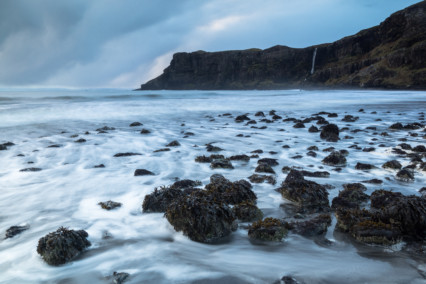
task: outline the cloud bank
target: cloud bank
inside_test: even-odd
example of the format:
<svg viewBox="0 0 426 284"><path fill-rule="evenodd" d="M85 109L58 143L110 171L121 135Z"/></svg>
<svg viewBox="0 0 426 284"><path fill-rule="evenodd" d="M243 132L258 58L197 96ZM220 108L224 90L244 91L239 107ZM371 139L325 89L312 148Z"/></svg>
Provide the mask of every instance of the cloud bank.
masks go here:
<svg viewBox="0 0 426 284"><path fill-rule="evenodd" d="M294 47L302 47L332 41L378 24L392 13L419 1L375 0L228 0L181 0L177 1L163 0L90 0L72 0L68 1L46 0L29 1L25 0L1 0L0 5L0 86L89 87L112 87L135 88L144 82L160 74L169 63L174 52L202 50L211 51L253 48L266 48L279 44Z"/></svg>

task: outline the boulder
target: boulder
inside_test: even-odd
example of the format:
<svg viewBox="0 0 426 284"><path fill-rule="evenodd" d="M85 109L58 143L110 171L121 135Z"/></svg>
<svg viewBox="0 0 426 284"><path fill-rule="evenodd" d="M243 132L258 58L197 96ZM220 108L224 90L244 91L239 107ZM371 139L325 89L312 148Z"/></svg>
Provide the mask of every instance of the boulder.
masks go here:
<svg viewBox="0 0 426 284"><path fill-rule="evenodd" d="M236 218L242 222L251 222L258 221L263 219L263 213L254 203L250 202L241 202L243 203L236 204L232 209L233 212Z"/></svg>
<svg viewBox="0 0 426 284"><path fill-rule="evenodd" d="M151 212L165 212L170 204L185 195L180 189L169 187L162 187L159 189L156 187L152 193L145 196L142 206L142 211L146 213Z"/></svg>
<svg viewBox="0 0 426 284"><path fill-rule="evenodd" d="M339 129L337 125L333 124L328 124L322 128L320 135L320 138L329 142L337 142L339 139Z"/></svg>
<svg viewBox="0 0 426 284"><path fill-rule="evenodd" d="M39 239L37 250L38 254L40 254L44 261L50 265L55 265L55 266L64 264L70 261L82 253L85 249L92 244L87 240L88 234L86 231L82 230L74 231L76 230L70 230L61 226L57 231L50 233L43 237Z"/></svg>
<svg viewBox="0 0 426 284"><path fill-rule="evenodd" d="M327 232L327 228L331 225L331 216L328 214L321 214L317 216L308 220L303 221L289 222L289 229L294 233L307 237L312 237L316 236L323 235Z"/></svg>
<svg viewBox="0 0 426 284"><path fill-rule="evenodd" d="M346 159L344 155L337 151L333 151L333 152L323 159L322 162L323 163L327 165L332 166L341 167L346 165Z"/></svg>
<svg viewBox="0 0 426 284"><path fill-rule="evenodd" d="M134 173L134 176L142 176L151 175L155 175L154 173L148 170L144 169L136 169Z"/></svg>
<svg viewBox="0 0 426 284"><path fill-rule="evenodd" d="M305 180L301 172L292 169L279 189L283 197L287 199L297 203L300 207L316 211L327 211L329 207L328 193L325 187L312 181Z"/></svg>
<svg viewBox="0 0 426 284"><path fill-rule="evenodd" d="M382 166L382 168L389 169L399 170L403 167L402 166L397 160L393 160L385 162Z"/></svg>

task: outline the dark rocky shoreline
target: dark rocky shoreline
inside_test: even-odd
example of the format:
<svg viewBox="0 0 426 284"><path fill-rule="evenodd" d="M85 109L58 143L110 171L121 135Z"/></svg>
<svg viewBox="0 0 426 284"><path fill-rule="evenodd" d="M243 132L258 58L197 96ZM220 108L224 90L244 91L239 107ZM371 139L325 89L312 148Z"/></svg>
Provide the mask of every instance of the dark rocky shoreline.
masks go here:
<svg viewBox="0 0 426 284"><path fill-rule="evenodd" d="M278 45L265 50L255 49L215 52L198 51L190 53L183 52L174 54L173 59L162 75L142 85L139 90L245 90L292 89L297 88L308 89L352 89L356 88L369 89L397 89L426 90L426 1L422 1L414 5L393 14L379 25L334 42L303 48L293 48Z"/></svg>

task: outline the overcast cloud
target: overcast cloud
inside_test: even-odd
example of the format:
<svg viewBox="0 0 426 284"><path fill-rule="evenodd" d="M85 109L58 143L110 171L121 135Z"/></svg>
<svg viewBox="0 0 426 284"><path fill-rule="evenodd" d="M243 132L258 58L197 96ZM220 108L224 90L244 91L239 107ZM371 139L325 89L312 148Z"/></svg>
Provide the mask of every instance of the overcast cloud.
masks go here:
<svg viewBox="0 0 426 284"><path fill-rule="evenodd" d="M392 13L417 2L408 0L212 0L89 0L0 0L0 86L83 87L113 87L136 88L142 83L160 74L169 63L174 52L202 50L213 51L233 49L266 48L279 44L294 47L301 47L333 41L378 24Z"/></svg>

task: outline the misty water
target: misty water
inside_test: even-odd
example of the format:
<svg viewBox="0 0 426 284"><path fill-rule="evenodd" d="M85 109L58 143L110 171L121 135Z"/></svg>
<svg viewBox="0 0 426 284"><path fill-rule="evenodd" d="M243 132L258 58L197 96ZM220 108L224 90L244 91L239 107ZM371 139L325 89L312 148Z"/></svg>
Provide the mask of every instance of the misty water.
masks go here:
<svg viewBox="0 0 426 284"><path fill-rule="evenodd" d="M377 178L385 182L381 185L366 184L368 194L380 188L418 195L426 180L425 172L415 171L415 182L406 183L395 180L395 172L380 168L385 161L397 159L405 166L411 162L390 152L404 137L411 146L425 144L423 129L412 131L418 133L418 137L407 135L409 131L389 131L388 127L395 122L420 122L419 113L426 111L426 93L398 91L157 91L138 92L118 90L1 90L0 95L0 144L12 141L15 145L0 153L0 264L0 283L113 283L107 277L115 271L130 273L127 283L273 283L288 274L305 283L425 283L426 267L424 258L411 255L403 250L404 244L387 247L363 245L334 230L335 217L324 239L310 239L291 233L280 243L259 245L250 242L244 223L226 240L217 244L204 244L191 241L181 233L175 231L161 213L142 213L141 207L144 197L157 187L171 184L177 179L201 180L205 186L213 173L220 173L232 181L246 179L255 172L257 158L246 162L233 162L234 170L211 169L208 164L195 163L194 158L199 155L207 155L205 144L211 143L224 149L222 155L250 154L252 150L263 149L260 158L269 157L278 159L279 165L275 167L277 184L252 184L258 199L257 204L266 217L286 218L287 214L282 205L289 203L275 190L287 175L280 170L284 166L297 166L309 170L325 170L330 172L330 178L306 178L322 184L330 184L329 201L337 195L343 184ZM62 226L87 230L92 246L78 258L67 264L57 267L47 265L36 252L38 239ZM233 121L237 115L246 114L253 119L256 111L263 111L267 117L270 110L283 117L305 118L321 111L336 112L338 117L325 119L341 127L349 127L340 136L350 135L354 139L343 139L336 143L321 141L318 133L308 133L310 122L302 129L293 128L293 123L277 120L273 123L257 122L256 128ZM320 162L328 153L321 150L330 147L349 150L348 165L338 172ZM16 225L29 225L29 229L12 238L3 239L6 229ZM108 200L122 202L122 207L109 211L102 209L97 202ZM354 170L356 162L372 163L378 167L370 171ZM181 145L168 152L153 152L178 139ZM374 153L347 148L355 143L362 147L376 147ZM155 172L154 176L134 176L135 169L145 169ZM361 117L356 123L340 121L346 113ZM143 154L138 156L114 158L114 153L133 152ZM317 158L305 155L311 145L318 145ZM100 134L95 130L105 126L116 128ZM364 130L370 126L377 127L376 131L350 132L355 129ZM37 172L19 172L28 167L42 168ZM128 127L134 121L140 121L144 126ZM151 134L140 135L141 128L149 129ZM379 136L386 130L391 136ZM87 142L75 143L82 137ZM103 163L106 168L93 168ZM184 138L186 132L195 134ZM300 154L302 159L291 158ZM382 142L386 147L377 147Z"/></svg>

